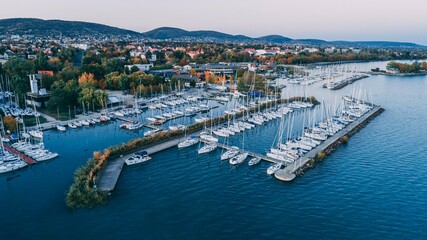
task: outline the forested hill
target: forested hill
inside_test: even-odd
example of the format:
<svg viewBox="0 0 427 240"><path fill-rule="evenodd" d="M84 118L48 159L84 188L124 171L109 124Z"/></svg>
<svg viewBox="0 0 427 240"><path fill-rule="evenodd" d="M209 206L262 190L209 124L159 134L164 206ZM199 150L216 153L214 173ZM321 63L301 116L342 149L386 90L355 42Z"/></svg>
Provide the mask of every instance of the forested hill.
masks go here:
<svg viewBox="0 0 427 240"><path fill-rule="evenodd" d="M235 35L214 31L205 30L191 31L170 27L162 27L143 33L125 29L94 23L76 21L54 20L46 20L31 18L13 18L0 20L0 35L19 35L52 36L59 36L59 35L72 37L93 36L122 37L127 37L142 38L150 40L160 40L212 42L264 43L279 44L299 44L325 47L328 46L366 48L427 49L427 47L413 43L384 41L359 41L355 42L347 41L327 41L319 39L293 39L279 35L271 35L255 38L242 35Z"/></svg>
<svg viewBox="0 0 427 240"><path fill-rule="evenodd" d="M54 36L61 34L64 36L93 35L97 35L116 36L120 35L124 36L128 35L133 36L140 36L140 33L133 31L122 29L101 24L85 22L75 21L53 20L46 20L30 18L14 18L12 19L6 19L0 20L0 35L15 34L22 35L26 34L30 35L45 36Z"/></svg>

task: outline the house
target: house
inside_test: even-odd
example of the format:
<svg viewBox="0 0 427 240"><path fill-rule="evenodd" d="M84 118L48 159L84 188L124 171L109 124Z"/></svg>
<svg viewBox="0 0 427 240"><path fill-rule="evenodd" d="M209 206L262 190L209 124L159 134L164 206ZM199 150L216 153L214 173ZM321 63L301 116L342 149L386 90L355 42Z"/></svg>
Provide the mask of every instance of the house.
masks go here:
<svg viewBox="0 0 427 240"><path fill-rule="evenodd" d="M32 60L37 58L37 55L35 54L28 54L27 59Z"/></svg>
<svg viewBox="0 0 427 240"><path fill-rule="evenodd" d="M399 74L400 73L399 69L395 68L387 68L386 71L388 74Z"/></svg>
<svg viewBox="0 0 427 240"><path fill-rule="evenodd" d="M329 47L325 49L324 52L327 53L334 53L335 51L335 47Z"/></svg>
<svg viewBox="0 0 427 240"><path fill-rule="evenodd" d="M38 73L39 74L41 75L54 76L54 72L53 71L39 70Z"/></svg>
<svg viewBox="0 0 427 240"><path fill-rule="evenodd" d="M138 71L149 71L153 66L153 64L135 64L131 65L125 65L126 69L127 67L129 71L130 69L131 71L132 67L136 67L140 70Z"/></svg>
<svg viewBox="0 0 427 240"><path fill-rule="evenodd" d="M137 57L141 56L141 52L137 51L130 51L129 55L130 53L130 57Z"/></svg>
<svg viewBox="0 0 427 240"><path fill-rule="evenodd" d="M190 51L186 53L192 58L192 59L196 56L200 54L196 51Z"/></svg>

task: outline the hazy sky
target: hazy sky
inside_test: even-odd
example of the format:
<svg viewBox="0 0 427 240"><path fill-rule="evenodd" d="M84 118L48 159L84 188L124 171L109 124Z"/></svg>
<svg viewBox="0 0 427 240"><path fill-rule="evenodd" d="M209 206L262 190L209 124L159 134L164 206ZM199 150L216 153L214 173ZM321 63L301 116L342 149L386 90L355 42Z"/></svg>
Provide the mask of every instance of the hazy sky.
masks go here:
<svg viewBox="0 0 427 240"><path fill-rule="evenodd" d="M427 1L423 0L275 0L138 0L66 0L1 0L0 18L31 17L46 19L57 19L87 21L100 23L142 32L164 26L178 27L189 30L214 30L234 34L242 34L254 37L271 34L278 34L293 38L316 38L328 40L384 40L413 42L427 45Z"/></svg>

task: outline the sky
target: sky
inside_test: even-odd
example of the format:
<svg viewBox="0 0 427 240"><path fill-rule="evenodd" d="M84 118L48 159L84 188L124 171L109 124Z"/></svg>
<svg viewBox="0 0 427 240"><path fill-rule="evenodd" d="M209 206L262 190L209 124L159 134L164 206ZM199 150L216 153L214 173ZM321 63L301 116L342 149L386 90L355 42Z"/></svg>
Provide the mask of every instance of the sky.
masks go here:
<svg viewBox="0 0 427 240"><path fill-rule="evenodd" d="M425 12L427 8L427 1L423 0L294 0L157 0L72 0L1 0L0 19L22 17L69 20L94 22L132 30L142 32L165 26L182 28L188 30L213 30L233 34L242 34L252 37L256 37L273 34L277 34L296 39L311 38L330 40L380 40L412 42L427 45L427 16Z"/></svg>

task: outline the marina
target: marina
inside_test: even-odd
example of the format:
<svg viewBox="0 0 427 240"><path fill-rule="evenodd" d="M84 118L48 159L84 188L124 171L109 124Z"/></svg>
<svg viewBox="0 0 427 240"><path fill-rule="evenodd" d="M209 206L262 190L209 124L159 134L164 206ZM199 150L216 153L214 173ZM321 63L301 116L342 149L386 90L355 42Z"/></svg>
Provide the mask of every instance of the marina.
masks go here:
<svg viewBox="0 0 427 240"><path fill-rule="evenodd" d="M382 240L427 239L427 32L422 30L427 19L427 1L409 0L404 2L382 1L262 1L129 1L111 2L81 1L18 1L4 1L0 24L0 240L75 240L119 240L123 239L164 240Z"/></svg>
<svg viewBox="0 0 427 240"><path fill-rule="evenodd" d="M275 177L280 180L285 181L292 181L296 176L296 172L311 160L315 158L321 152L325 152L329 148L330 148L335 144L343 137L350 134L354 131L359 127L364 124L383 111L383 110L380 106L376 106L367 113L365 115L351 123L336 134L319 145L306 154L298 160L293 163L288 165L286 168L279 170L275 173Z"/></svg>
<svg viewBox="0 0 427 240"><path fill-rule="evenodd" d="M411 146L405 141L398 145L395 140L407 135L413 141L424 142L419 133L425 131L425 126L415 120L414 115L424 117L425 107L417 104L425 99L420 84L425 84L425 78L416 77L410 81L395 79L390 82L387 76L373 76L368 80L360 80L365 89L372 89L374 102L386 108L386 112L367 125L365 129L352 136L348 144L344 144L328 157L327 161L319 163L289 184L275 179L275 175L268 175L266 171L273 163L263 160L255 166L247 166L249 158L242 164L235 166L221 160L221 146L237 146L241 149L266 156L280 123L276 120L245 131L245 145L241 146L242 136L238 134L230 138L230 144L220 142L216 151L202 155L197 154L198 144L178 151L174 146L150 155L152 160L129 167L122 162L117 167L122 169L117 180L112 191L108 204L99 206L94 209L80 209L74 212L64 207L64 193L72 182L75 171L84 165L93 152L143 136L141 132L126 131L119 128L123 121L119 120L72 129L62 132L55 129L44 131L44 140L46 147L59 153L60 157L56 160L43 162L11 173L1 175L3 183L0 187L3 193L2 206L12 206L4 210L3 224L10 224L10 220L19 216L43 214L47 217L75 225L74 233L83 232L85 236L97 237L86 231L93 228L92 223L85 226L77 223L90 219L90 212L97 211L102 223L108 226L115 223L110 217L120 218L132 234L143 231L156 235L154 228L160 223L172 232L178 228L188 233L175 236L194 238L193 227L202 227L200 223L190 227L177 220L183 215L203 221L203 226L210 235L220 228L233 226L231 230L246 229L241 236L249 239L253 236L260 237L259 230L245 227L253 223L254 215L257 222L284 219L279 223L262 227L272 239L282 233L271 228L281 228L285 223L289 228L304 230L307 226L315 233L323 233L331 221L330 215L344 214L343 224L361 223L363 227L350 232L355 235L359 230L370 228L389 229L372 221L390 209L390 205L383 205L385 200L391 202L391 207L402 209L403 214L417 218L419 209L423 209L418 200L424 196L422 184L417 184L422 177L424 165L424 144ZM351 94L352 89L347 87L337 91L323 89L320 82L309 86L316 97L330 103L346 94ZM23 230L12 224L6 232L43 239L48 235L42 224L36 222ZM315 224L301 217L301 210L316 217L319 208L326 209L325 217L319 217ZM402 204L407 198L400 194L389 195L390 189L410 193L413 205L408 208L402 208ZM284 96L302 95L303 86L293 85L283 91ZM398 221L401 216L388 216L390 220L400 222L391 226L401 230L401 224L413 226L411 221ZM302 129L303 110L299 112L293 128ZM220 217L225 223L206 227L205 223ZM123 217L128 215L144 223L143 227L133 225L134 221ZM227 104L213 110L214 117L228 108ZM205 211L207 206L222 206L216 213ZM341 225L333 230L336 237L341 238L348 236L340 233ZM177 124L194 123L194 118L187 117ZM403 236L414 237L421 234L421 228L416 235L402 230ZM410 189L401 187L403 181L413 182ZM264 215L256 213L260 207L269 212ZM95 118L97 113L90 116L81 116L88 119ZM290 205L298 206L299 210L286 207ZM114 235L132 238L131 234ZM296 239L299 235L285 234ZM163 234L157 233L157 238L162 238ZM408 105L420 107L408 109ZM404 175L396 177L396 171ZM229 235L221 233L221 238ZM379 238L385 234L374 235ZM353 201L356 194L358 201ZM97 187L102 188L99 181Z"/></svg>
<svg viewBox="0 0 427 240"><path fill-rule="evenodd" d="M319 142L309 137L304 137L305 141L313 141L310 146L305 145L288 142L286 144L278 143L278 149L271 148L271 152L266 155L247 150L238 148L231 145L219 142L213 134L226 139L229 137L230 130L235 130L234 134L246 129L253 128L245 125L244 122L237 122L240 124L229 125L228 129L224 127L218 126L213 127L192 134L193 136L200 135L198 142L203 143L205 147L199 148L199 154L211 152L218 148L222 149L229 152L231 159L238 154L244 156L243 160L238 162L237 164L244 162L247 156L268 162L273 164L267 171L268 174L273 174L278 179L284 181L291 181L296 177L295 173L312 159L316 157L319 153L336 146L337 142L344 136L350 135L354 130L359 128L369 120L384 110L378 106L373 106L369 103L349 97L344 97L345 102L348 102L350 108L349 112L343 111L346 114L351 114L358 117L353 120L345 118L346 115L341 116L327 124L325 130L315 130L318 131L326 131L325 134L331 134L331 137L322 137L323 142L314 144L314 142ZM108 161L97 180L97 188L102 191L107 192L113 191L124 167L125 160L131 158L133 154L129 154L116 159ZM183 137L178 137L164 142L150 144L153 145L141 150L151 155L178 145L183 142ZM276 114L268 110L263 113L265 120L271 120L282 115L281 120L290 110L283 111L277 110L282 114ZM351 123L341 129L334 125L333 121L349 121ZM321 137L320 133L311 133L312 130L305 130L305 136ZM290 103L285 106L293 106L298 109L305 105L297 106L296 103ZM257 118L248 116L247 122ZM331 129L327 130L330 123ZM335 129L333 135L331 130ZM261 125L263 120L259 120ZM282 165L286 168L281 169ZM362 110L368 108L369 110ZM293 159L294 153L296 155Z"/></svg>

